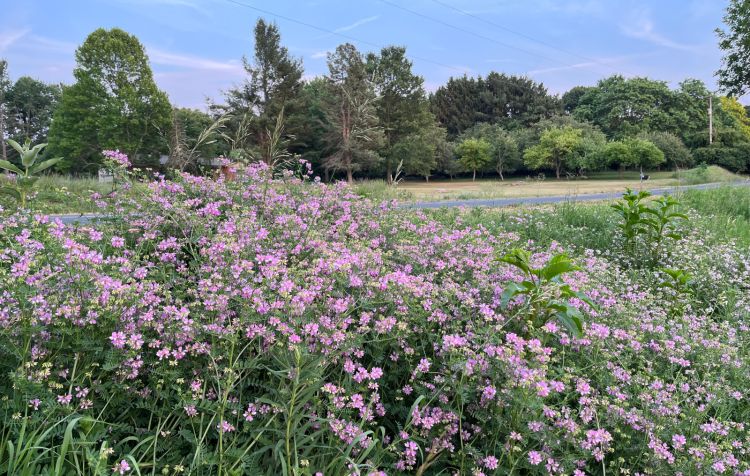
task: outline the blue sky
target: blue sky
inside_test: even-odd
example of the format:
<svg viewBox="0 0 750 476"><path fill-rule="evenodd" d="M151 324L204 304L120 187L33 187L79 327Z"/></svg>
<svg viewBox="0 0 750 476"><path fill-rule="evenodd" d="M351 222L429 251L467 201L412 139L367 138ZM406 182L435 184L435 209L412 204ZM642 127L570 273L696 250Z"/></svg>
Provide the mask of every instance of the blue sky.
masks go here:
<svg viewBox="0 0 750 476"><path fill-rule="evenodd" d="M4 18L0 22L0 55L9 61L11 78L27 75L47 81L71 83L75 49L93 29L119 27L137 36L146 47L158 85L168 93L173 103L182 106L204 108L206 97L220 101L222 91L243 80L242 55L252 56L252 27L259 16L278 22L283 42L294 56L302 58L307 78L326 73L325 53L345 41L350 41L366 52L388 44L404 45L413 60L415 71L424 77L427 90L434 90L451 76L486 74L493 70L514 74L525 74L545 84L553 93L562 93L574 85L592 85L599 79L618 72L626 76L644 76L667 81L673 86L688 76L706 81L710 88L715 88L714 72L720 65L721 54L714 31L720 24L726 0L249 0L0 0ZM288 20L295 19L338 34L330 34ZM250 6L272 12L280 17L254 10ZM340 37L345 34L359 41Z"/></svg>

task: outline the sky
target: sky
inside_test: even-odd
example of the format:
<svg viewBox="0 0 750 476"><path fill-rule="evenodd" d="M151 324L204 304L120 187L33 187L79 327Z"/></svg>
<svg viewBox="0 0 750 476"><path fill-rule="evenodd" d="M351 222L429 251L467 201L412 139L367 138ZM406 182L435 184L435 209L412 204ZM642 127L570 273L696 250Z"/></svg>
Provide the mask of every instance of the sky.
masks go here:
<svg viewBox="0 0 750 476"><path fill-rule="evenodd" d="M405 45L415 72L424 77L426 90L433 91L451 77L485 75L491 71L527 76L544 84L552 93L561 94L576 85L594 85L600 79L617 73L627 77L644 76L668 82L673 87L686 78L702 79L713 90L716 86L714 74L722 62L714 30L720 26L727 0L262 0L0 0L0 57L8 60L11 80L26 75L48 82L72 83L76 49L94 29L119 27L138 37L145 47L158 85L177 106L205 109L207 100L222 101L222 92L245 80L241 57L253 58L252 28L259 16L277 23L288 52L303 61L306 79L326 73L326 54L342 42L352 42L362 51L376 51L387 45Z"/></svg>

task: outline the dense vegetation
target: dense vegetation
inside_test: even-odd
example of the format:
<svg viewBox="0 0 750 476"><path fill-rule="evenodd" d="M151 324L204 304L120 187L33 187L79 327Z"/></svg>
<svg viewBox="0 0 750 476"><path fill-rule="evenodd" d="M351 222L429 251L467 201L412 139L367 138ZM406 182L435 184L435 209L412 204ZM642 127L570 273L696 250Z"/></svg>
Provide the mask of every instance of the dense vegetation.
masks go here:
<svg viewBox="0 0 750 476"><path fill-rule="evenodd" d="M70 228L38 214L4 212L0 224L0 386L3 417L0 427L0 467L11 474L123 474L138 470L142 474L604 474L748 474L747 394L750 257L732 242L750 243L747 189L695 192L682 198L693 210L670 198L654 201L632 193L617 208L565 206L536 210L417 213L359 199L349 189L286 176L271 181L269 168L262 164L238 170L237 181L225 182L187 175L106 201L114 217L98 224Z"/></svg>
<svg viewBox="0 0 750 476"><path fill-rule="evenodd" d="M485 76L452 78L430 95L425 92L423 78L414 74L404 46L390 46L375 52L361 52L352 44L342 44L328 55L328 74L304 81L303 64L284 47L277 26L260 19L254 30L254 56L243 61L248 77L244 84L226 92L225 102L211 105L209 113L170 106L166 95L156 87L144 48L135 37L119 29L93 31L76 52L75 84L61 87L22 77L12 84L7 78L8 65L0 61L0 140L4 134L16 140L48 141L50 157L62 157L55 170L76 174L93 174L102 164L101 149L122 149L137 167L202 173L220 155L240 162L261 161L278 170L303 158L325 179L372 177L392 182L407 175L428 179L432 176L529 174L550 173L559 178L605 169L648 169L686 167L701 163L718 165L737 173L750 170L750 118L736 99L711 93L701 81L687 78L672 90L665 82L642 77L626 78L617 75L602 79L594 86L576 86L561 96L551 95L543 85L529 78L491 72ZM726 16L730 32L720 32L721 47L729 50L721 83L731 92L744 91L730 86L731 77L742 88L741 66L728 63L742 58L743 50L731 50L744 33L739 6L731 6ZM714 128L708 132L708 100L713 99ZM18 160L12 150L3 150L3 159Z"/></svg>

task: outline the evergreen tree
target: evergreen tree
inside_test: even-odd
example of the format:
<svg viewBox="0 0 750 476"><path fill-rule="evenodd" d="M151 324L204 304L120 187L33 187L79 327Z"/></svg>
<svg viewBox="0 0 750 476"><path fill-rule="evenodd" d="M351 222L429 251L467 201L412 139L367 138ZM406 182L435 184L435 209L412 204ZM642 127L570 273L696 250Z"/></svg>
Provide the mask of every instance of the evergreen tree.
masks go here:
<svg viewBox="0 0 750 476"><path fill-rule="evenodd" d="M378 98L376 102L376 110L380 125L383 129L385 138L383 153L386 179L389 183L393 180L393 171L400 160L399 155L404 153L406 149L414 151L416 145L424 142L430 134L420 134L421 130L434 128L435 118L429 111L429 106L423 86L423 78L412 73L412 64L406 57L406 51L404 47L390 46L382 49L379 55L373 53L367 54L367 64L368 72L373 81ZM431 168L424 164L420 169L419 175L428 176ZM414 162L410 160L411 170L416 171ZM435 154L423 151L425 158Z"/></svg>
<svg viewBox="0 0 750 476"><path fill-rule="evenodd" d="M257 21L254 30L254 55L252 63L243 57L244 67L249 77L241 87L227 91L227 107L219 107L232 115L234 120L230 127L236 129L241 127L242 119L246 119L248 141L235 146L255 151L255 155L266 163L272 161L267 152L272 149L269 143L278 118L282 113L286 123L283 127L293 136L299 124L302 107L301 96L303 86L302 79L303 70L301 61L290 56L287 48L281 45L281 37L276 23L268 23L262 18Z"/></svg>

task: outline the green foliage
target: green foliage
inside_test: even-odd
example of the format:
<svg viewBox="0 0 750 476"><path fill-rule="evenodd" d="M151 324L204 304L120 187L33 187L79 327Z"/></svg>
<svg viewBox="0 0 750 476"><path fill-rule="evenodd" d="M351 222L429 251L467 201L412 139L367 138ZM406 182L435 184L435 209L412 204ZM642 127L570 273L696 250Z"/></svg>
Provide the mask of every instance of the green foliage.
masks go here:
<svg viewBox="0 0 750 476"><path fill-rule="evenodd" d="M524 162L530 169L537 169L550 168L554 170L557 178L559 179L562 171L567 168L574 168L574 161L582 145L582 134L581 130L566 126L561 128L553 128L546 131L541 135L539 143L525 150L524 155Z"/></svg>
<svg viewBox="0 0 750 476"><path fill-rule="evenodd" d="M744 0L730 0L722 22L727 26L727 30L719 28L716 30L719 40L719 47L724 53L722 60L722 66L717 72L719 79L719 85L730 94L734 96L742 96L750 87L750 4Z"/></svg>
<svg viewBox="0 0 750 476"><path fill-rule="evenodd" d="M435 118L430 111L423 85L423 78L412 72L412 64L406 56L406 47L389 46L382 49L379 54L369 53L366 58L366 67L377 95L376 106L376 113L385 138L382 151L386 180L392 182L394 169L403 159L407 173L428 177L435 164L435 152L436 140L441 134L437 129ZM434 141L432 146L424 148L429 141Z"/></svg>
<svg viewBox="0 0 750 476"><path fill-rule="evenodd" d="M634 167L642 169L651 169L665 162L664 153L652 143L646 140L637 138L628 138L620 141L613 141L606 144L601 152L602 160L610 166L618 166L621 168Z"/></svg>
<svg viewBox="0 0 750 476"><path fill-rule="evenodd" d="M652 195L647 191L640 191L636 193L628 189L619 202L611 205L621 218L617 226L624 245L624 251L637 264L649 263L653 265L659 262L667 251L664 246L668 240L680 240L683 236L677 229L678 223L683 220L687 220L689 216L675 210L680 203L670 195L661 196L650 202L644 201Z"/></svg>
<svg viewBox="0 0 750 476"><path fill-rule="evenodd" d="M490 153L491 159L489 163L494 171L504 180L503 173L512 173L519 169L523 163L517 140L511 133L505 130L499 124L479 123L465 132L462 136L471 137L483 140L490 144Z"/></svg>
<svg viewBox="0 0 750 476"><path fill-rule="evenodd" d="M18 142L22 142L28 139L34 143L47 141L47 136L54 111L60 99L61 93L61 86L56 84L47 84L27 76L19 77L7 90L4 107L6 118L6 134Z"/></svg>
<svg viewBox="0 0 750 476"><path fill-rule="evenodd" d="M75 84L63 88L62 99L56 110L49 134L50 154L66 157L57 168L75 173L96 171L101 161L100 150L117 149L124 151L138 165L155 165L158 157L166 148L158 131L170 129L171 108L166 94L157 88L143 46L136 37L118 28L109 30L99 29L90 34L76 52Z"/></svg>
<svg viewBox="0 0 750 476"><path fill-rule="evenodd" d="M294 135L295 129L306 120L302 95L303 84L302 79L303 70L301 60L291 57L287 48L281 45L281 36L277 25L259 18L254 28L254 55L252 63L243 57L243 66L249 77L241 87L231 89L226 93L227 105L214 107L224 114L228 114L231 119L227 124L229 134L239 138L233 143L233 149L246 151L244 155L255 155L257 159L270 165L275 159L270 155L274 146L269 143L273 141L270 132L275 130L279 118L283 111L286 118L283 129L288 130L290 135Z"/></svg>
<svg viewBox="0 0 750 476"><path fill-rule="evenodd" d="M0 193L9 195L16 200L21 208L25 208L27 203L27 198L39 178L38 174L59 162L63 158L58 158L48 159L42 162L37 163L40 153L48 144L38 144L32 147L29 139L22 146L10 138L8 142L17 152L20 158L22 169L6 160L0 160L0 168L12 173L16 174L15 183L11 186L0 188Z"/></svg>
<svg viewBox="0 0 750 476"><path fill-rule="evenodd" d="M717 145L695 149L693 153L696 162L720 166L734 172L744 172L750 170L750 144L742 144L734 147L729 147Z"/></svg>
<svg viewBox="0 0 750 476"><path fill-rule="evenodd" d="M455 150L461 164L465 170L473 171L473 180L476 180L476 171L491 162L491 146L487 141L480 139L468 138L459 143Z"/></svg>
<svg viewBox="0 0 750 476"><path fill-rule="evenodd" d="M327 145L331 153L324 161L325 169L345 171L348 182L353 182L353 172L372 167L381 160L377 152L382 146L384 139L383 131L378 122L375 106L376 97L373 85L369 78L363 57L354 45L348 43L338 46L334 52L328 54L328 63L329 73L327 77L329 92L325 107L325 113L330 126L327 136Z"/></svg>
<svg viewBox="0 0 750 476"><path fill-rule="evenodd" d="M683 142L677 135L667 132L657 132L642 133L639 138L649 142L656 146L664 154L664 165L670 168L683 168L692 166L694 162L693 157L690 151Z"/></svg>
<svg viewBox="0 0 750 476"><path fill-rule="evenodd" d="M568 331L577 336L582 333L582 312L569 301L575 297L594 308L594 303L583 293L574 290L562 281L562 277L568 273L582 270L564 254L557 254L549 258L543 266L537 267L532 266L532 256L530 252L522 249L513 249L511 252L500 257L499 261L513 266L523 273L524 278L520 283L512 282L505 287L501 299L501 306L507 309L509 303L519 297L522 297L521 314L526 317L530 330L543 326L554 316Z"/></svg>
<svg viewBox="0 0 750 476"><path fill-rule="evenodd" d="M492 71L485 77L470 78L466 77L451 78L430 97L431 108L435 116L446 129L450 139L454 139L466 130L478 123L486 122L499 124L507 129L534 124L541 119L561 112L559 100L555 97L550 95L544 86L526 77L510 76Z"/></svg>

